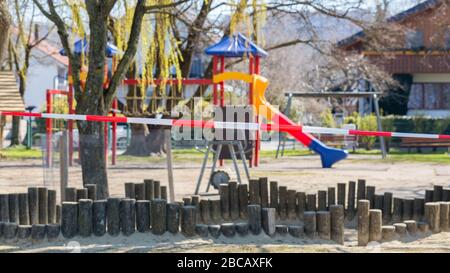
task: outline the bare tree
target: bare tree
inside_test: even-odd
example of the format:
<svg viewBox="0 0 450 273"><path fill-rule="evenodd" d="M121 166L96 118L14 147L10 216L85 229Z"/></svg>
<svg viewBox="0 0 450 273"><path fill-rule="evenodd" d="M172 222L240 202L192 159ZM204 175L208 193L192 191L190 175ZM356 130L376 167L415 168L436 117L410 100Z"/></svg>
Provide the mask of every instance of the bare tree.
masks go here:
<svg viewBox="0 0 450 273"><path fill-rule="evenodd" d="M74 52L69 39L70 35L68 27L58 11L58 7L53 0L47 0L45 4L38 0L33 0L43 15L55 24L63 47L69 59L72 73L73 83L77 103L76 112L82 114L107 115L116 95L117 89L136 55L144 14L159 10L170 9L187 1L188 0L166 1L159 1L155 4L148 5L146 0L137 0L134 9L130 34L126 44L126 49L118 64L115 72L112 76L107 87L103 85L106 59L106 50L108 39L108 21L114 8L119 1L115 0L93 1L88 0L84 1L88 20L89 38L89 50L87 54L88 62L88 72L86 81L82 86L82 80L80 76L81 66L80 57ZM79 121L77 124L80 135L80 157L84 184L97 184L99 198L104 199L109 196L106 162L104 150L104 142L103 123Z"/></svg>
<svg viewBox="0 0 450 273"><path fill-rule="evenodd" d="M1 0L0 3L0 63L3 67L3 62L7 48L8 43L10 26L11 20L8 8L8 4L6 0Z"/></svg>

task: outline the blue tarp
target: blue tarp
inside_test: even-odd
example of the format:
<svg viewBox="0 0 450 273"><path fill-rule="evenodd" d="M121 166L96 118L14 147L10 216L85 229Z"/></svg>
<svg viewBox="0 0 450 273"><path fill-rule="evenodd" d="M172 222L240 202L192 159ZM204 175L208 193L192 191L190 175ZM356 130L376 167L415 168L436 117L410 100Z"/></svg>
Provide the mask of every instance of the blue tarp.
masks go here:
<svg viewBox="0 0 450 273"><path fill-rule="evenodd" d="M75 54L81 54L82 52L87 55L88 54L89 46L86 38L83 39L78 41L74 43L74 45L73 49ZM115 46L113 44L107 43L106 52L105 51L107 58L111 58L119 52L119 49ZM65 50L61 49L59 53L64 56L66 56Z"/></svg>
<svg viewBox="0 0 450 273"><path fill-rule="evenodd" d="M209 55L229 57L242 57L246 55L248 56L250 55L254 56L265 57L269 55L266 51L259 47L240 33L224 37L220 42L205 49L205 53Z"/></svg>

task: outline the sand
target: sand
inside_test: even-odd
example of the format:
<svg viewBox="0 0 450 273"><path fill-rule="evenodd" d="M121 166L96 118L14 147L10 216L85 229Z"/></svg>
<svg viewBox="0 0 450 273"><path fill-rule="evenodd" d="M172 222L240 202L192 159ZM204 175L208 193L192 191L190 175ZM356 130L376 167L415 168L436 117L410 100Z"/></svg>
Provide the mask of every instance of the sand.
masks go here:
<svg viewBox="0 0 450 273"><path fill-rule="evenodd" d="M109 236L98 238L92 237L87 239L79 238L72 240L60 239L54 242L34 244L21 242L0 242L0 252L69 252L73 251L92 252L450 252L450 233L442 233L420 238L407 238L401 242L397 241L380 244L373 244L367 247L356 247L355 231L346 229L346 244L342 246L323 241L315 241L293 238L289 236L270 238L264 235L230 239L226 238L213 239L209 238L205 239L198 238L188 239L181 235L174 236L169 234L162 236L155 236L151 234L135 234L129 237L120 236L113 238ZM362 178L367 180L367 184L375 186L378 194L388 190L400 197L412 197L423 196L424 190L436 185L450 186L450 166L442 164L381 161L378 156L361 156L351 155L350 159L338 164L332 169L321 169L318 157L287 157L277 160L264 158L259 168L250 170L253 177L268 176L270 180L279 181L279 185L284 185L291 189L313 193L331 186L335 187L338 182L345 182ZM58 171L56 167L52 172L42 170L42 160L0 160L0 193L24 192L28 186L44 186L44 174L48 178L54 177L54 182L46 185L58 188ZM109 179L111 194L121 197L124 193L123 184L127 182L138 182L148 178L159 179L165 186L167 182L167 174L163 158L160 162L145 163L123 162L109 168ZM200 165L199 159L175 162L174 174L176 189L176 198L179 199L194 192ZM78 165L70 169L70 186L81 187L81 173ZM230 163L223 168L233 175ZM207 182L205 177L202 190Z"/></svg>

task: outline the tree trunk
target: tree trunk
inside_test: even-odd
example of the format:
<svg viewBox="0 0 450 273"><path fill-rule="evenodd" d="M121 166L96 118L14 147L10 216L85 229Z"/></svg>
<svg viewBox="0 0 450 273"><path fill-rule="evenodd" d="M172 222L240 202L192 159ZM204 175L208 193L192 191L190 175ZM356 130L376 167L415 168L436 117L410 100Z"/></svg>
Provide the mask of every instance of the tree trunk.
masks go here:
<svg viewBox="0 0 450 273"><path fill-rule="evenodd" d="M20 145L19 135L20 131L20 117L14 116L12 119L12 127L11 136L11 140L10 147Z"/></svg>
<svg viewBox="0 0 450 273"><path fill-rule="evenodd" d="M0 3L0 67L3 66L3 61L7 51L7 46L9 38L10 20L10 16L8 10L8 2L4 0L1 0Z"/></svg>
<svg viewBox="0 0 450 273"><path fill-rule="evenodd" d="M78 121L78 125L80 145L80 158L82 170L83 185L92 184L96 184L98 191L98 199L101 200L106 199L109 195L105 152L104 137L104 129L105 123L99 122L94 122Z"/></svg>

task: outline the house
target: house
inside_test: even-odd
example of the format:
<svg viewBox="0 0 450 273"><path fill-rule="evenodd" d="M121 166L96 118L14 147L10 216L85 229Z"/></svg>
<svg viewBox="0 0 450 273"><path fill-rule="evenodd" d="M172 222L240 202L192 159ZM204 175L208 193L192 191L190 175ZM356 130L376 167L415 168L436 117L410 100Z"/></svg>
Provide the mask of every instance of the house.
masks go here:
<svg viewBox="0 0 450 273"><path fill-rule="evenodd" d="M369 49L364 31L359 32L339 42L338 47L344 51L361 53L372 62L391 75L400 83L401 87L394 90L390 90L387 96L380 101L380 105L384 112L390 114L400 114L428 116L441 118L450 116L450 3L445 0L427 0L388 19L387 23L398 25L402 31L395 39L394 45L380 50Z"/></svg>
<svg viewBox="0 0 450 273"><path fill-rule="evenodd" d="M66 90L67 84L68 58L59 54L59 49L47 40L42 40L32 51L32 55L30 59L30 64L27 77L26 90L24 96L24 100L26 107L31 106L35 106L35 112L42 112L46 105L46 89L59 89Z"/></svg>

